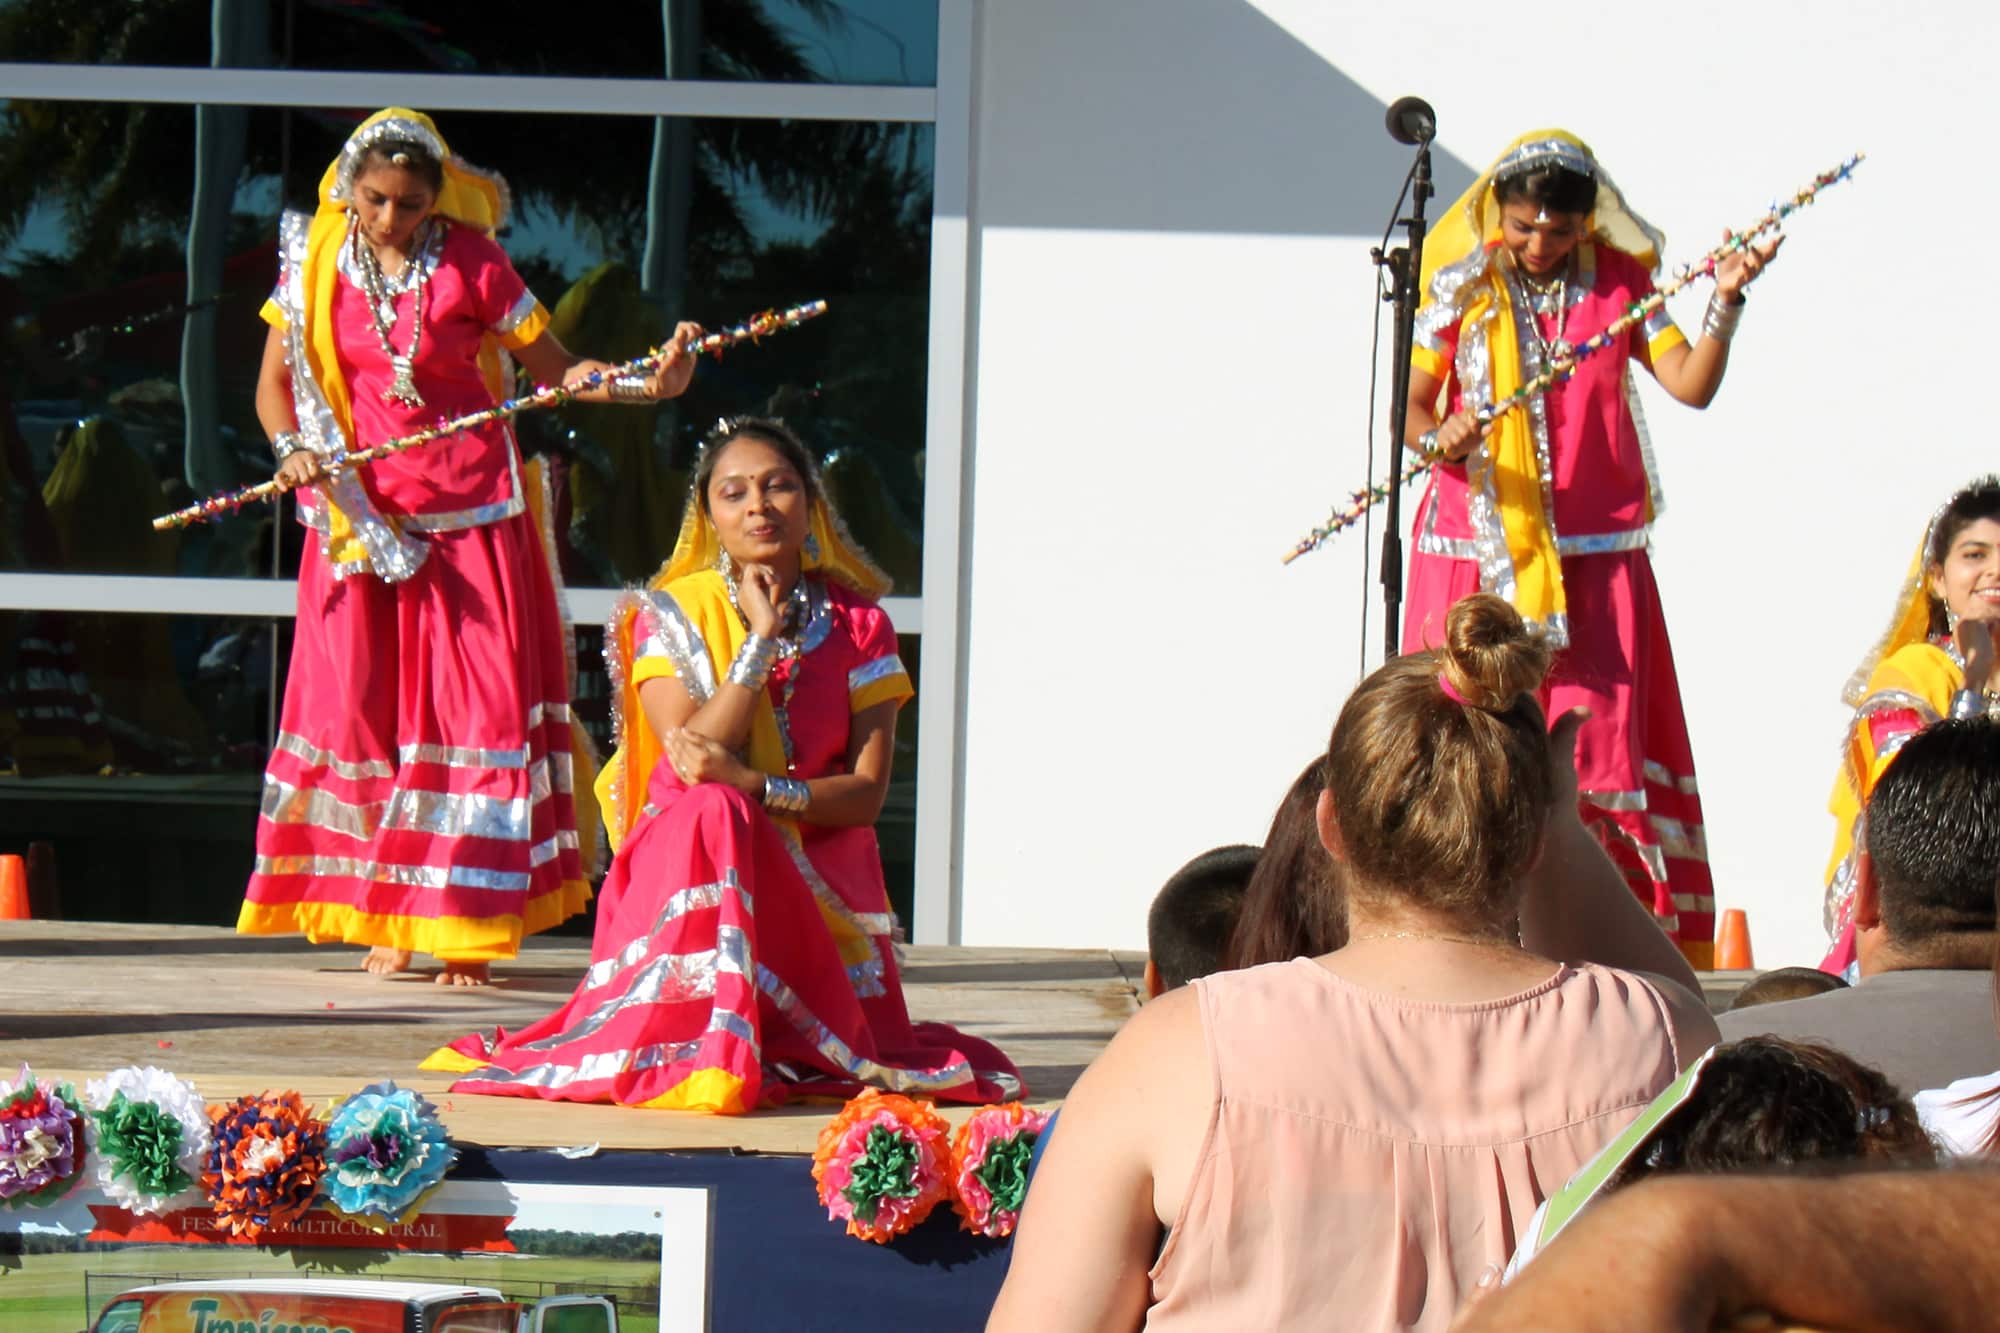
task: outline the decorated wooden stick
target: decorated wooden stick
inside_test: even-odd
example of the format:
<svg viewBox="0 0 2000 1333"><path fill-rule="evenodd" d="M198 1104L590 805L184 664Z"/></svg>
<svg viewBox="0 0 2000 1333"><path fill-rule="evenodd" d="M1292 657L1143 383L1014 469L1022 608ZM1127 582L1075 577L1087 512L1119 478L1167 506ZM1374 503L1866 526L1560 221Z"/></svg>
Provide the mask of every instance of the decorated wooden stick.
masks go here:
<svg viewBox="0 0 2000 1333"><path fill-rule="evenodd" d="M1475 416L1483 426L1570 378L1580 361L1614 344L1631 328L1662 307L1666 300L1699 278L1712 277L1721 261L1746 249L1763 235L1778 229L1790 214L1813 202L1823 189L1847 179L1865 155L1857 153L1820 176L1786 200L1774 204L1766 214L1745 230L1731 233L1723 242L1700 259L1683 267L1645 298L1630 305L1624 313L1596 335L1579 343L1569 356L1559 359L1500 399L1477 410ZM1335 509L1324 524L1311 530L1283 559L1288 564L1359 521L1368 510L1388 497L1390 484L1382 482L1352 493L1346 505ZM1415 458L1405 466L1397 484L1409 484L1443 459L1434 451Z"/></svg>
<svg viewBox="0 0 2000 1333"><path fill-rule="evenodd" d="M596 388L613 378L654 372L677 353L671 344L659 347L638 358L586 375L570 386L542 386L527 394L408 435L321 460L324 470L335 471L358 467L395 453L422 446L534 409L559 406L572 400L577 390ZM689 355L717 354L742 342L754 342L771 333L787 330L826 312L827 302L819 299L779 311L765 311L732 326L708 334L688 346ZM156 517L151 523L156 530L176 529L234 512L254 501L269 499L281 492L276 480L271 480L232 492L217 494L176 512Z"/></svg>

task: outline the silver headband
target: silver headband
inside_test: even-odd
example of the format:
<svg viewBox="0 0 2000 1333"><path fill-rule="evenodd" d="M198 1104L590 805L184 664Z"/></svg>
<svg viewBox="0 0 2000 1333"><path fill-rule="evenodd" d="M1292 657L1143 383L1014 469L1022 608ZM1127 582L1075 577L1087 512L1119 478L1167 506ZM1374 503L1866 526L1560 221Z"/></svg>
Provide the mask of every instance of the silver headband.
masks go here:
<svg viewBox="0 0 2000 1333"><path fill-rule="evenodd" d="M419 145L441 165L449 155L440 137L420 122L400 117L390 117L364 127L351 136L343 148L328 202L345 203L350 201L353 186L364 153L386 140L401 140Z"/></svg>
<svg viewBox="0 0 2000 1333"><path fill-rule="evenodd" d="M1558 166L1594 181L1599 177L1596 164L1580 147L1560 139L1532 140L1519 146L1497 164L1493 173L1495 184L1501 183L1549 166Z"/></svg>

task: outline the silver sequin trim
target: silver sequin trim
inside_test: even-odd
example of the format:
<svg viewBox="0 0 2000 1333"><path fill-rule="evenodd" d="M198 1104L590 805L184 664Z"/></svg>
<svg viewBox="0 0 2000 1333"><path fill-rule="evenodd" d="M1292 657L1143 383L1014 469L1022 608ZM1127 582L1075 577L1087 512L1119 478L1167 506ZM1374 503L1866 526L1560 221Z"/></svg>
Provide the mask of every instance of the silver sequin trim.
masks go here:
<svg viewBox="0 0 2000 1333"><path fill-rule="evenodd" d="M519 456L511 429L502 425L508 457L511 494L505 499L463 509L406 515L402 521L408 530L427 532L455 531L482 526L514 517L526 511L527 507L520 471Z"/></svg>
<svg viewBox="0 0 2000 1333"><path fill-rule="evenodd" d="M888 913L862 913L853 911L824 880L805 853L795 825L787 821L774 821L774 825L783 837L795 866L817 900L830 914L852 927L855 932L869 937L886 937L892 933L895 925L893 916Z"/></svg>
<svg viewBox="0 0 2000 1333"><path fill-rule="evenodd" d="M435 891L451 887L465 887L498 891L526 892L532 884L528 873L498 871L468 866L441 867L382 863L360 858L303 855L270 857L259 855L255 861L255 873L268 876L352 877L362 880Z"/></svg>
<svg viewBox="0 0 2000 1333"><path fill-rule="evenodd" d="M476 1081L527 1087L560 1088L579 1082L606 1080L625 1073L641 1072L691 1060L697 1055L708 1036L722 1032L749 1044L754 1059L762 1053L755 1028L741 1016L722 1008L712 1011L705 1036L680 1043L663 1043L588 1055L572 1065L548 1063L517 1071L490 1067L462 1076Z"/></svg>
<svg viewBox="0 0 2000 1333"><path fill-rule="evenodd" d="M311 217L294 209L282 214L280 229L281 276L279 305L285 310L287 349L295 411L300 437L323 461L346 454L349 444L312 372L307 354L303 276ZM414 575L428 554L428 545L401 535L379 512L353 469L333 470L323 488L348 518L367 555L368 567L386 582L402 582ZM300 521L322 532L322 555L327 557L327 520L313 490L301 490L298 507ZM353 562L333 567L337 579L359 571Z"/></svg>
<svg viewBox="0 0 2000 1333"><path fill-rule="evenodd" d="M1558 538L1557 545L1559 555L1566 557L1647 550L1650 544L1650 528L1643 527L1622 532L1570 536Z"/></svg>
<svg viewBox="0 0 2000 1333"><path fill-rule="evenodd" d="M1692 796L1699 794L1696 779L1691 775L1676 775L1663 764L1653 760L1646 760L1643 769L1646 781L1676 789L1684 794Z"/></svg>
<svg viewBox="0 0 2000 1333"><path fill-rule="evenodd" d="M789 1024L815 1048L826 1061L858 1081L872 1083L895 1092L938 1091L968 1084L973 1078L969 1064L961 1060L934 1070L909 1070L890 1067L856 1054L808 1009L796 993L763 963L756 964L757 988L770 999Z"/></svg>
<svg viewBox="0 0 2000 1333"><path fill-rule="evenodd" d="M663 657L673 666L675 675L698 707L714 696L717 684L707 645L671 594L662 589L638 593L638 617L634 627L634 658Z"/></svg>
<svg viewBox="0 0 2000 1333"><path fill-rule="evenodd" d="M670 896L646 934L631 941L616 954L593 964L586 972L583 984L585 989L597 989L606 985L624 970L642 960L652 948L653 942L667 926L691 912L719 907L726 893L733 893L746 915L754 913L752 901L742 889L734 867L726 868L722 880L683 889Z"/></svg>
<svg viewBox="0 0 2000 1333"><path fill-rule="evenodd" d="M750 942L740 927L718 926L715 948L656 956L634 972L622 993L599 1004L590 1013L563 1031L535 1042L523 1043L519 1049L547 1052L594 1036L630 1007L708 999L716 994L718 977L723 974L748 975Z"/></svg>
<svg viewBox="0 0 2000 1333"><path fill-rule="evenodd" d="M894 675L908 673L898 654L891 653L850 671L848 677L848 689L851 696L870 685Z"/></svg>
<svg viewBox="0 0 2000 1333"><path fill-rule="evenodd" d="M346 761L340 758L331 751L314 746L304 738L294 733L281 731L274 744L274 749L289 753L313 767L321 767L329 769L342 778L353 781L370 778L385 779L395 777L395 768L385 760Z"/></svg>
<svg viewBox="0 0 2000 1333"><path fill-rule="evenodd" d="M350 803L342 801L323 788L300 788L266 776L260 802L260 815L276 825L303 825L333 832L364 842L373 838L382 820L383 802Z"/></svg>
<svg viewBox="0 0 2000 1333"><path fill-rule="evenodd" d="M422 833L437 837L476 838L523 843L532 837L531 805L527 797L505 798L473 794L457 794L404 788L394 792L381 819L383 828Z"/></svg>
<svg viewBox="0 0 2000 1333"><path fill-rule="evenodd" d="M491 326L493 332L503 336L510 334L529 318L539 303L531 291L524 290L521 296L510 310Z"/></svg>
<svg viewBox="0 0 2000 1333"><path fill-rule="evenodd" d="M363 153L376 144L390 139L403 140L421 145L430 156L441 163L451 159L440 136L417 121L402 117L390 117L357 130L343 146L334 184L329 188L328 202L349 203Z"/></svg>

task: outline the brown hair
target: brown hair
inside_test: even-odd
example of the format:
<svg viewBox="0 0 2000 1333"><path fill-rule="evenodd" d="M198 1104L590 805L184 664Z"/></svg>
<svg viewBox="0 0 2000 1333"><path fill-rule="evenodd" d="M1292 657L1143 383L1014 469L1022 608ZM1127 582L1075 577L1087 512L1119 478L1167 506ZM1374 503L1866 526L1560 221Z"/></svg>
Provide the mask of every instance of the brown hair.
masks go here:
<svg viewBox="0 0 2000 1333"><path fill-rule="evenodd" d="M1272 821L1246 892L1237 924L1222 957L1222 968L1229 970L1333 952L1346 943L1345 901L1337 866L1319 840L1316 815L1318 797L1325 786L1326 758L1317 754L1291 785Z"/></svg>
<svg viewBox="0 0 2000 1333"><path fill-rule="evenodd" d="M1934 1165L1938 1152L1911 1104L1882 1073L1829 1046L1766 1035L1746 1038L1719 1046L1702 1071L1693 1094L1652 1132L1643 1155L1635 1155L1616 1177L1615 1188L1623 1188L1651 1175L1742 1172L1858 1160L1876 1167Z"/></svg>
<svg viewBox="0 0 2000 1333"><path fill-rule="evenodd" d="M1975 479L1953 495L1936 517L1924 556L1925 592L1930 608L1929 633L1934 637L1948 632L1947 608L1942 600L1928 591L1928 578L1941 570L1954 542L1965 528L1982 519L2000 519L2000 475L1989 474Z"/></svg>
<svg viewBox="0 0 2000 1333"><path fill-rule="evenodd" d="M1425 907L1486 913L1513 906L1520 880L1537 853L1553 792L1545 719L1536 697L1554 650L1504 599L1482 592L1458 601L1447 614L1443 647L1398 658L1379 669L1350 696L1334 728L1326 763L1349 892L1359 897L1386 889Z"/></svg>

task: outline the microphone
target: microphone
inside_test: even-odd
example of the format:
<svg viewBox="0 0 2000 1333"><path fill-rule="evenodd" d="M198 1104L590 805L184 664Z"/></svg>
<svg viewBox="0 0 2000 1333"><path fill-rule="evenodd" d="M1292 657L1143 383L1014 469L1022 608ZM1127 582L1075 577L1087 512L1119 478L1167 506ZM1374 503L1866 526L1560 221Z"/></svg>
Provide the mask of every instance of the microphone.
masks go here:
<svg viewBox="0 0 2000 1333"><path fill-rule="evenodd" d="M1434 109L1423 99L1413 96L1403 96L1387 107L1386 124L1389 135L1398 142L1411 145L1427 144L1434 139L1436 131L1436 119Z"/></svg>

